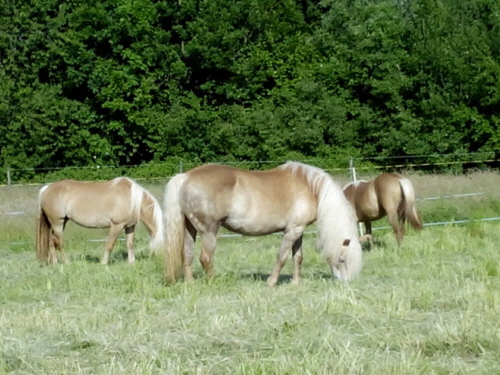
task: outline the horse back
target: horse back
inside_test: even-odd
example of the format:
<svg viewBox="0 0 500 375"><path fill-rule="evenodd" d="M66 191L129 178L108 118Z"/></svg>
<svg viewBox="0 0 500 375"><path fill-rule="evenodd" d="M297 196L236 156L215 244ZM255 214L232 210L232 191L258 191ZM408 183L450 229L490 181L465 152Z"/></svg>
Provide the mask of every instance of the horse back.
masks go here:
<svg viewBox="0 0 500 375"><path fill-rule="evenodd" d="M244 234L259 234L276 232L285 229L291 220L296 220L296 216L302 215L304 221L313 221L316 214L316 199L304 182L299 176L295 176L286 170L274 169L266 171L253 171L243 170L228 166L208 164L187 172L188 178L184 185L181 197L181 203L188 218L193 214L200 222L221 222L223 226L233 231ZM302 209L296 208L302 205Z"/></svg>
<svg viewBox="0 0 500 375"><path fill-rule="evenodd" d="M64 180L50 184L40 195L40 204L45 213L50 217L57 219L68 218L83 226L94 227L108 227L111 222L126 222L130 221L131 214L130 205L130 182L126 179L116 179L104 182L86 182L74 180Z"/></svg>

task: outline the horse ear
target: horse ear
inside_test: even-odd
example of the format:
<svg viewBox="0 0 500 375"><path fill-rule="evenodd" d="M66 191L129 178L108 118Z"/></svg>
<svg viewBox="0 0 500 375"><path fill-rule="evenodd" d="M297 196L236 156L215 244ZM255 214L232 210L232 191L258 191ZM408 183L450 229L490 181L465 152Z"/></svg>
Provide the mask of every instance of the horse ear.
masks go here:
<svg viewBox="0 0 500 375"><path fill-rule="evenodd" d="M345 247L349 246L349 245L351 241L350 239L345 239L343 242L343 246L345 246Z"/></svg>

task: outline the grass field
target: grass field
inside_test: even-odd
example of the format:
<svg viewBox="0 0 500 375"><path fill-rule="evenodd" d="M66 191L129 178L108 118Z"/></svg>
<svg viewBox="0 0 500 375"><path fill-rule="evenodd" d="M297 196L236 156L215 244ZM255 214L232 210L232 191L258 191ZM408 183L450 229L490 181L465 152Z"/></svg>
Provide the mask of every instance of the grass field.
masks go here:
<svg viewBox="0 0 500 375"><path fill-rule="evenodd" d="M264 281L274 265L280 239L279 235L256 238L233 237L220 239L215 258L216 279L207 283L197 262L195 268L196 281L165 286L162 281L162 263L160 259L150 259L144 250L134 265L126 265L124 243L119 244L108 268L95 263L101 256L102 243L87 240L105 238L105 231L83 229L70 225L65 236L71 264L44 268L37 264L33 246L37 187L13 187L0 190L0 213L23 211L25 215L4 216L0 240L0 374L493 374L500 373L500 331L498 321L500 314L500 222L426 227L421 233L409 232L398 249L394 237L388 230L375 231L377 248L364 254L364 267L359 278L347 284L334 281L327 265L314 250L314 234L307 234L304 243L303 277L300 285L290 285L292 262L286 264L279 286L270 290ZM497 173L479 173L472 176L412 176L418 197L484 191L482 196L419 202L424 221L487 217L500 215L498 189L500 177ZM148 242L144 230L137 235L137 248L144 248ZM161 199L162 184L146 186Z"/></svg>

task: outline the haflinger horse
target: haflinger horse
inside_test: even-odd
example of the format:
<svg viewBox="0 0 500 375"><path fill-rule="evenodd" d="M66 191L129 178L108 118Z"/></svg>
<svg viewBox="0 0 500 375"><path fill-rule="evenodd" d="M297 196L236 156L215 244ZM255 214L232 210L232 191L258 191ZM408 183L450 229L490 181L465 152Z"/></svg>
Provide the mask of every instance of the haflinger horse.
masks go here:
<svg viewBox="0 0 500 375"><path fill-rule="evenodd" d="M412 184L410 180L396 173L384 173L369 181L359 180L348 184L343 188L344 193L349 201L355 209L357 221L364 223L366 230L366 234L359 239L362 241L369 239L371 249L373 245L371 221L375 221L387 216L389 222L393 229L398 245L401 246L405 232L405 223L408 221L411 226L417 230L421 230L423 225L416 208L415 201L415 193Z"/></svg>
<svg viewBox="0 0 500 375"><path fill-rule="evenodd" d="M59 250L63 261L68 262L63 245L63 233L66 223L70 220L83 227L92 228L110 228L108 237L101 263L107 265L110 254L121 231L125 229L128 252L128 262L132 264L135 260L133 239L135 227L140 220L144 223L151 237L149 246L152 254L158 253L162 247L163 241L163 224L161 207L153 195L134 181L125 177L120 177L104 182L85 182L73 180L64 180L43 186L39 192L39 208L36 237L36 250L39 261L46 264L57 264L57 255L55 249Z"/></svg>
<svg viewBox="0 0 500 375"><path fill-rule="evenodd" d="M200 234L202 242L200 261L208 278L214 274L212 259L215 251L218 231L221 226L233 232L249 236L260 236L280 232L284 233L276 264L267 281L269 286L274 286L291 250L294 262L293 283L299 282L302 259L302 237L306 226L316 221L318 233L317 246L327 261L334 275L342 281L351 280L361 271L362 253L359 241L354 213L341 188L326 172L316 167L296 162L288 162L278 167L265 171L247 171L224 165L208 164L174 176L166 185L164 199L165 243L165 276L167 282L175 282L183 265L185 281L193 280L192 265L196 235Z"/></svg>

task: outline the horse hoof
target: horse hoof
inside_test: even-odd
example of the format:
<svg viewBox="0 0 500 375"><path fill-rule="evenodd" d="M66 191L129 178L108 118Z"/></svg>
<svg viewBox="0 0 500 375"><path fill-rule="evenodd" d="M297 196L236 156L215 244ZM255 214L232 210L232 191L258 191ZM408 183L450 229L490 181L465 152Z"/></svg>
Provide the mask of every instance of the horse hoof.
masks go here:
<svg viewBox="0 0 500 375"><path fill-rule="evenodd" d="M275 287L277 283L277 281L272 279L268 279L267 281L267 285L271 288Z"/></svg>

